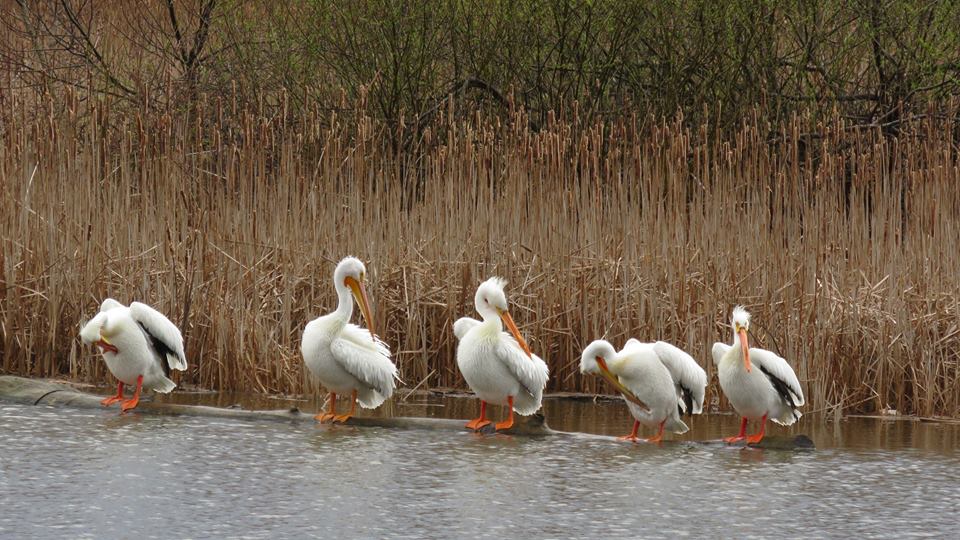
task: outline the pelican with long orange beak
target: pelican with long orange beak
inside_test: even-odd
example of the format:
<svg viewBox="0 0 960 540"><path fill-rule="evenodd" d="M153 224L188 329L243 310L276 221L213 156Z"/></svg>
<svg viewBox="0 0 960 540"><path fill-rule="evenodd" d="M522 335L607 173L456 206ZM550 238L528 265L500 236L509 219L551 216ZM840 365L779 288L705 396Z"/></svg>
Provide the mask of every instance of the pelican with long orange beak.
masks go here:
<svg viewBox="0 0 960 540"><path fill-rule="evenodd" d="M731 324L734 332L733 345L714 343L712 350L713 359L718 366L718 377L721 388L733 407L742 417L739 435L725 438L725 442L735 442L744 440L749 443L761 442L765 433L765 424L768 419L782 425L791 425L802 416L798 408L804 404L804 396L797 376L785 359L767 350L749 347L748 338L750 315L741 305L733 309ZM746 429L748 420L760 421L759 433L747 436Z"/></svg>
<svg viewBox="0 0 960 540"><path fill-rule="evenodd" d="M508 305L504 290L505 281L493 276L478 287L475 297L475 306L482 319L461 318L454 323L454 333L460 341L457 351L457 364L467 383L480 399L480 416L466 424L468 429L479 430L492 422L485 417L487 404L503 405L509 408L508 418L494 425L496 430L510 429L514 422L514 411L522 415L531 415L540 408L543 392L549 376L547 365L541 358L533 354L508 311ZM502 331L505 324L509 333Z"/></svg>
<svg viewBox="0 0 960 540"><path fill-rule="evenodd" d="M100 401L104 407L120 401L121 414L135 408L139 403L142 389L150 389L162 393L170 393L177 385L170 378L172 370L185 371L187 367L183 338L179 329L162 313L143 303L133 302L127 307L110 297L102 302L100 312L82 327L80 334L82 342L98 346L109 370L118 380L117 394ZM133 397L124 400L124 384L135 387Z"/></svg>
<svg viewBox="0 0 960 540"><path fill-rule="evenodd" d="M344 422L354 415L357 401L363 408L376 408L393 394L398 371L390 358L390 350L375 334L372 314L364 285L366 274L365 264L353 257L347 257L338 264L334 272L334 284L338 297L338 306L334 312L309 322L304 329L301 346L302 355L309 370L330 393L327 412L316 415L318 421ZM338 394L347 394L351 396L350 410L347 414L337 415L336 410L336 399ZM358 304L368 328L361 328L349 322L353 312L354 299Z"/></svg>
<svg viewBox="0 0 960 540"><path fill-rule="evenodd" d="M600 375L613 385L621 394L635 419L632 432L619 439L637 442L640 424L656 428L658 432L648 442L660 442L665 431L681 434L690 429L680 418L680 414L697 414L701 413L707 379L704 371L691 356L667 342L643 343L631 338L621 351L617 352L607 340L596 340L586 347L581 356L581 373Z"/></svg>

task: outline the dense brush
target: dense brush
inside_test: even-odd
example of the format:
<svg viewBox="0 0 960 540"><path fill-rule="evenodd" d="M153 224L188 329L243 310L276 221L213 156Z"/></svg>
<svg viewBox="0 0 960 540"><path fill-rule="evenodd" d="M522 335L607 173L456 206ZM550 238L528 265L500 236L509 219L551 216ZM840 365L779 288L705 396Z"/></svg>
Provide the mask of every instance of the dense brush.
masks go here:
<svg viewBox="0 0 960 540"><path fill-rule="evenodd" d="M454 359L453 320L472 313L472 295L479 282L494 273L510 280L513 313L535 352L551 362L550 390L597 391L599 383L578 373L575 360L585 343L603 335L619 345L628 337L669 340L697 357L711 381L705 403L718 396L709 346L729 339L726 317L733 303L744 302L754 314L754 341L791 361L810 399L806 410L876 410L886 406L923 415L960 413L960 256L955 244L960 235L960 173L954 123L931 115L900 125L898 137L844 124L844 119L797 116L782 123L752 116L733 134L665 119L626 117L578 123L565 113L533 133L521 108L505 117L484 113L451 119L441 109L412 146L398 146L390 127L361 114L334 120L322 109L294 118L241 111L221 123L204 112L228 106L209 98L189 112L110 113L110 99L65 99L48 105L6 101L0 144L0 333L3 372L107 381L104 365L77 338L78 322L95 314L103 297L150 302L182 328L192 363L184 381L215 389L297 393L315 390L305 376L298 343L306 321L336 303L327 279L335 261L352 252L368 262L370 292L381 337L390 345L403 378L411 385L463 387Z"/></svg>

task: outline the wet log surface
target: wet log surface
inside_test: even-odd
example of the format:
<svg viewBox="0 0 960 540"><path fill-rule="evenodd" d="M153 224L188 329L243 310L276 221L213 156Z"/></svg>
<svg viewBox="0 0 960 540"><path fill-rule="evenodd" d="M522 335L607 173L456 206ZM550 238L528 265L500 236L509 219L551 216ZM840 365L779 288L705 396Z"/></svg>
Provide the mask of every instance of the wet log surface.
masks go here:
<svg viewBox="0 0 960 540"><path fill-rule="evenodd" d="M0 376L0 401L32 405L100 409L103 397L80 391L66 383L40 379L32 379L13 376ZM316 422L312 414L303 413L299 409L265 410L251 410L141 401L133 412L152 415L177 415L257 421ZM411 417L353 417L346 422L347 426L456 431L464 431L466 420ZM695 441L663 441L663 445L676 445L747 446L760 449L793 451L814 449L814 442L804 435L790 436L767 436L760 443L748 445L741 443L728 444L721 440ZM559 436L616 440L611 436L557 431L549 428L542 413L526 417L516 416L513 428L500 432L505 435L528 436ZM485 434L494 434L492 423L480 431ZM114 404L110 409L118 414L119 405Z"/></svg>

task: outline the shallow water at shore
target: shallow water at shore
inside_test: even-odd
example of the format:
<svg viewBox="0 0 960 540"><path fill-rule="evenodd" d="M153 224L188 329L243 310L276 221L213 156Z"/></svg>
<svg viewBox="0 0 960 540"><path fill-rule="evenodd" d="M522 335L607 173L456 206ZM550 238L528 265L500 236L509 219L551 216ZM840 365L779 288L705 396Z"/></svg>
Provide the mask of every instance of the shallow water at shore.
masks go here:
<svg viewBox="0 0 960 540"><path fill-rule="evenodd" d="M246 422L194 417L119 416L116 411L22 406L0 403L0 537L65 537L427 537L571 537L779 536L813 537L858 535L862 537L953 536L960 532L960 459L954 451L960 430L956 425L858 419L833 425L805 418L797 428L775 432L809 433L819 447L815 452L791 452L690 445L637 445L583 437L541 437L479 436L467 433ZM556 429L621 434L630 426L622 403L547 400L544 412ZM475 413L475 401L460 398L422 399L420 404L396 404L387 412L465 418ZM694 418L691 432L676 439L710 439L736 430L737 419L726 414ZM169 399L226 405L237 396L181 394ZM270 399L265 409L291 405Z"/></svg>
<svg viewBox="0 0 960 540"><path fill-rule="evenodd" d="M952 454L960 445L960 423L922 421L916 418L890 417L886 419L849 417L839 422L825 421L820 416L807 414L796 425L789 427L768 423L766 433L786 435L807 434L819 448L878 449L892 450L917 449ZM556 430L619 436L630 432L633 420L622 401L603 398L597 399L546 398L542 410L550 427ZM422 393L389 402L377 410L357 410L363 416L402 416L471 419L479 414L478 400L468 397ZM157 401L220 407L241 407L247 409L287 409L295 407L312 414L324 406L322 398L289 398L251 394L238 394L207 392L179 393L156 397ZM710 414L683 418L691 429L684 435L666 435L665 439L688 440L710 440L736 434L739 429L740 418L732 414ZM500 407L490 407L491 418L498 419L507 412ZM338 403L338 411L346 411L347 401L342 399ZM641 436L653 434L641 427ZM100 393L107 395L111 391L103 388ZM753 432L757 426L751 425L748 431Z"/></svg>

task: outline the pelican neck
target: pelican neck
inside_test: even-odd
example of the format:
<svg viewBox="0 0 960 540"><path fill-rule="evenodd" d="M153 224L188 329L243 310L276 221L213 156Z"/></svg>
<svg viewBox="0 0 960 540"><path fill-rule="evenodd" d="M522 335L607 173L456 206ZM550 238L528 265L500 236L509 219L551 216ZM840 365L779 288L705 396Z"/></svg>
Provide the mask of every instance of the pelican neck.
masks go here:
<svg viewBox="0 0 960 540"><path fill-rule="evenodd" d="M352 315L354 302L352 294L347 286L342 283L338 283L334 282L338 297L338 306L334 313L340 318L344 320L349 320Z"/></svg>
<svg viewBox="0 0 960 540"><path fill-rule="evenodd" d="M490 311L486 312L478 310L482 320L482 324L485 326L495 327L498 331L503 331L503 325L502 321L499 316L494 312Z"/></svg>

